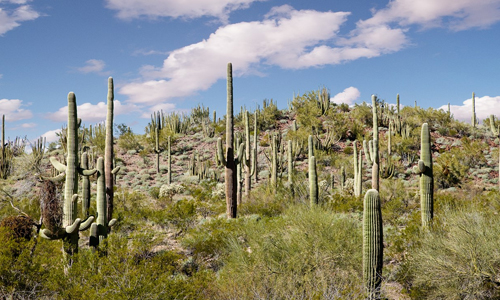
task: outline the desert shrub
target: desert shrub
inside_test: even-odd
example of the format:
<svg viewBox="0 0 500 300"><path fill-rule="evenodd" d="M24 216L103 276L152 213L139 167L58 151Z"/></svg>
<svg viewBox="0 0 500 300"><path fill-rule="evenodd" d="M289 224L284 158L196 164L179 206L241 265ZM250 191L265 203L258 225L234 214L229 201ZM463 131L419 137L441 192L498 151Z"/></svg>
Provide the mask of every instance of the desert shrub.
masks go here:
<svg viewBox="0 0 500 300"><path fill-rule="evenodd" d="M118 140L118 146L122 149L129 151L133 150L140 151L142 148L140 141L140 140L137 135L135 135L130 129L128 130L122 134L120 136Z"/></svg>
<svg viewBox="0 0 500 300"><path fill-rule="evenodd" d="M311 209L303 205L287 210L281 217L271 218L264 218L259 221L246 224L243 235L231 235L227 241L228 255L218 279L219 299L363 299L363 292L361 274L361 222L339 214L333 214L320 208Z"/></svg>
<svg viewBox="0 0 500 300"><path fill-rule="evenodd" d="M497 237L500 233L500 223L494 214L462 209L458 210L450 209L442 212L446 217L445 221L436 223L433 229L423 234L420 247L416 247L410 252L409 271L414 275L412 293L420 298L431 299L490 299L500 297L500 293L497 287L500 283L498 270L500 269L500 242Z"/></svg>

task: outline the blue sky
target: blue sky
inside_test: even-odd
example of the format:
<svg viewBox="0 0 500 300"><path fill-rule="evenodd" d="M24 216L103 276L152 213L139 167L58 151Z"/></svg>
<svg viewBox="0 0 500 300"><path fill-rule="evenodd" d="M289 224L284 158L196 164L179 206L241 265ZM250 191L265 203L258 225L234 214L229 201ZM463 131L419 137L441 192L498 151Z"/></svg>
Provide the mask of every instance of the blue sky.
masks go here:
<svg viewBox="0 0 500 300"><path fill-rule="evenodd" d="M79 107L78 114L85 124L94 124L104 120L108 77L113 76L115 83L115 123L124 123L132 127L135 133L143 133L152 111L183 111L202 103L222 116L225 112L226 86L226 62L233 62L235 109L242 105L252 110L265 99L274 99L282 109L294 93L304 93L324 86L329 89L334 102L358 103L369 101L372 93L392 104L399 92L402 104L439 108L451 103L454 117L470 121L472 91L476 93L476 112L481 121L492 113L500 117L500 0L428 0L361 1L202 0L107 0L103 1L31 0L0 0L0 114L6 114L8 137L25 136L32 140L44 134L50 140L66 121L67 93L75 92Z"/></svg>

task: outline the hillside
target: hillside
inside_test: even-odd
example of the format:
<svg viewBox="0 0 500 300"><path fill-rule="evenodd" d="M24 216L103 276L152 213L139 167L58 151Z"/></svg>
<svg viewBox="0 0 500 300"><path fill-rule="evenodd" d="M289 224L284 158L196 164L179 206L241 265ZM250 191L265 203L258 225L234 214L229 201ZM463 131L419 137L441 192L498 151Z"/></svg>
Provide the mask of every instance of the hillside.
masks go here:
<svg viewBox="0 0 500 300"><path fill-rule="evenodd" d="M160 167L157 174L154 128L156 115L144 134L122 127L115 141L115 165L121 167L115 178L115 217L117 222L100 251L94 252L89 246L89 231L80 232L79 250L68 269L60 250L61 242L43 239L38 235L15 239L7 229L16 227L4 221L0 237L5 246L0 251L0 296L18 299L87 299L98 297L105 299L364 299L363 258L363 198L372 185L372 166L368 146L373 137L373 106L365 103L351 107L325 102L325 91L314 91L295 97L287 110L279 110L274 102L265 100L258 111L249 112L249 131L253 148L253 133L257 133L257 182L252 175L252 189L247 197L244 185L236 219L227 219L224 186L224 168L217 165L217 139L225 140L225 119L210 118L209 109L198 106L185 116L173 113L159 115L162 125L158 135ZM378 99L377 105L380 181L379 191L383 226L383 263L381 297L391 299L488 299L500 297L500 255L497 238L500 233L499 208L499 154L498 121L487 119L474 126L456 120L445 111L408 106L395 108ZM49 156L65 162L64 144L49 145L38 164L33 155L20 152L14 155L7 179L1 179L0 219L26 214L36 222L40 219L41 183L38 177L57 175L49 161ZM419 175L414 172L421 155L421 129L424 122L429 125L433 166L434 219L431 227L423 227L421 219ZM104 155L104 134L102 129L83 127L80 149L89 146L90 170L96 166L97 158ZM318 205L310 205L308 139L313 143L317 171ZM245 141L244 107L235 117L235 137ZM354 156L362 152L361 192L356 192ZM96 214L97 175L92 175L90 215ZM171 184L167 184L168 160L168 136L171 140ZM272 184L272 154L276 150L276 183ZM63 186L58 184L58 198L62 202ZM292 141L293 152L289 155L288 141ZM293 168L289 168L289 157L293 160Z"/></svg>

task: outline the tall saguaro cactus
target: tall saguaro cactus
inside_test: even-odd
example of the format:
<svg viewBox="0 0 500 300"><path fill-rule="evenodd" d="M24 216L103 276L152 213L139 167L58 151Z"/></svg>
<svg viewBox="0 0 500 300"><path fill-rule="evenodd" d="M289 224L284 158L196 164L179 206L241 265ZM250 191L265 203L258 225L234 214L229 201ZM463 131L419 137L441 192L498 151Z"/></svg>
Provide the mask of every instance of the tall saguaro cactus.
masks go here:
<svg viewBox="0 0 500 300"><path fill-rule="evenodd" d="M358 154L357 145L357 141L354 141L353 144L354 155L353 159L354 169L354 194L357 198L361 195L362 191L362 169L363 171L362 164L362 153L360 148L359 155Z"/></svg>
<svg viewBox="0 0 500 300"><path fill-rule="evenodd" d="M78 252L79 231L88 229L93 221L94 217L90 216L86 221L82 222L80 218L77 218L78 178L78 174L84 175L88 176L94 174L97 170L83 170L80 166L78 159L78 129L80 122L77 117L77 109L75 93L71 92L68 95L68 114L67 137L67 154L66 165L59 162L53 157L50 160L53 165L59 172L64 172L52 180L58 180L65 178L63 213L62 227L53 230L45 229L41 231L41 236L45 238L53 240L58 239L63 239L64 250L66 254L72 255L74 253Z"/></svg>
<svg viewBox="0 0 500 300"><path fill-rule="evenodd" d="M316 161L315 156L309 157L309 161L308 159L309 165L309 181L310 199L310 203L311 207L318 204L319 202L319 195L318 182L316 165Z"/></svg>
<svg viewBox="0 0 500 300"><path fill-rule="evenodd" d="M473 91L472 96L472 110L471 125L474 127L476 127L477 122L476 118L475 105L475 94Z"/></svg>
<svg viewBox="0 0 500 300"><path fill-rule="evenodd" d="M433 168L430 137L430 133L427 122L422 125L421 136L421 157L416 167L416 171L420 176L420 189L421 211L422 224L425 228L429 226L433 218L433 190L434 186L433 177Z"/></svg>
<svg viewBox="0 0 500 300"><path fill-rule="evenodd" d="M378 191L374 189L369 189L365 195L364 199L363 222L363 277L364 283L367 293L367 299L379 299L383 262L383 230L381 208L380 199Z"/></svg>
<svg viewBox="0 0 500 300"><path fill-rule="evenodd" d="M105 150L105 155L104 159L105 167L105 181L106 185L107 205L107 217L109 221L112 217L114 206L114 177L112 172L114 168L113 167L114 154L113 139L113 128L114 106L114 87L113 78L109 76L108 81L107 110L106 125Z"/></svg>
<svg viewBox="0 0 500 300"><path fill-rule="evenodd" d="M372 189L379 190L379 145L378 138L379 134L378 127L377 102L377 99L375 95L372 95L373 120L373 150L371 155L373 164L372 167Z"/></svg>
<svg viewBox="0 0 500 300"><path fill-rule="evenodd" d="M226 154L225 158L222 148L222 141L219 137L217 145L218 151L218 162L225 166L225 181L226 203L227 210L226 211L228 218L236 218L237 214L237 185L236 168L237 164L241 162L244 146L239 147L237 157L234 156L234 132L233 101L233 87L232 68L232 64L228 62L227 69L227 101L226 124Z"/></svg>

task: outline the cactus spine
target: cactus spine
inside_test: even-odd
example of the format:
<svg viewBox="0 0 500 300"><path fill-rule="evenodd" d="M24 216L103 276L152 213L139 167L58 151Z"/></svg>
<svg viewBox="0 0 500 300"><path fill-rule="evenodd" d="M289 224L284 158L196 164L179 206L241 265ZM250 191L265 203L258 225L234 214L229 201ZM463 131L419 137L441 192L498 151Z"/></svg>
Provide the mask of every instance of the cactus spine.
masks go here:
<svg viewBox="0 0 500 300"><path fill-rule="evenodd" d="M381 209L379 193L374 189L369 189L365 195L364 199L363 222L363 279L367 293L368 299L379 299L383 262L383 230Z"/></svg>
<svg viewBox="0 0 500 300"><path fill-rule="evenodd" d="M234 152L234 145L233 108L233 89L232 68L232 64L228 62L227 69L227 102L226 125L226 156L224 159L224 154L222 148L222 141L220 137L217 143L218 153L217 157L218 163L225 166L225 181L226 203L226 213L228 218L236 218L237 214L237 188L236 165L240 162L243 152L244 146L238 148L238 155L235 159Z"/></svg>
<svg viewBox="0 0 500 300"><path fill-rule="evenodd" d="M425 227L429 226L433 218L433 167L431 150L430 135L428 124L424 123L422 126L421 135L421 157L416 168L417 173L420 174L420 188L421 210L422 225Z"/></svg>
<svg viewBox="0 0 500 300"><path fill-rule="evenodd" d="M377 102L377 99L375 95L372 95L373 120L373 151L371 156L373 164L372 167L372 189L379 190L379 151L378 134L379 136L378 127Z"/></svg>

